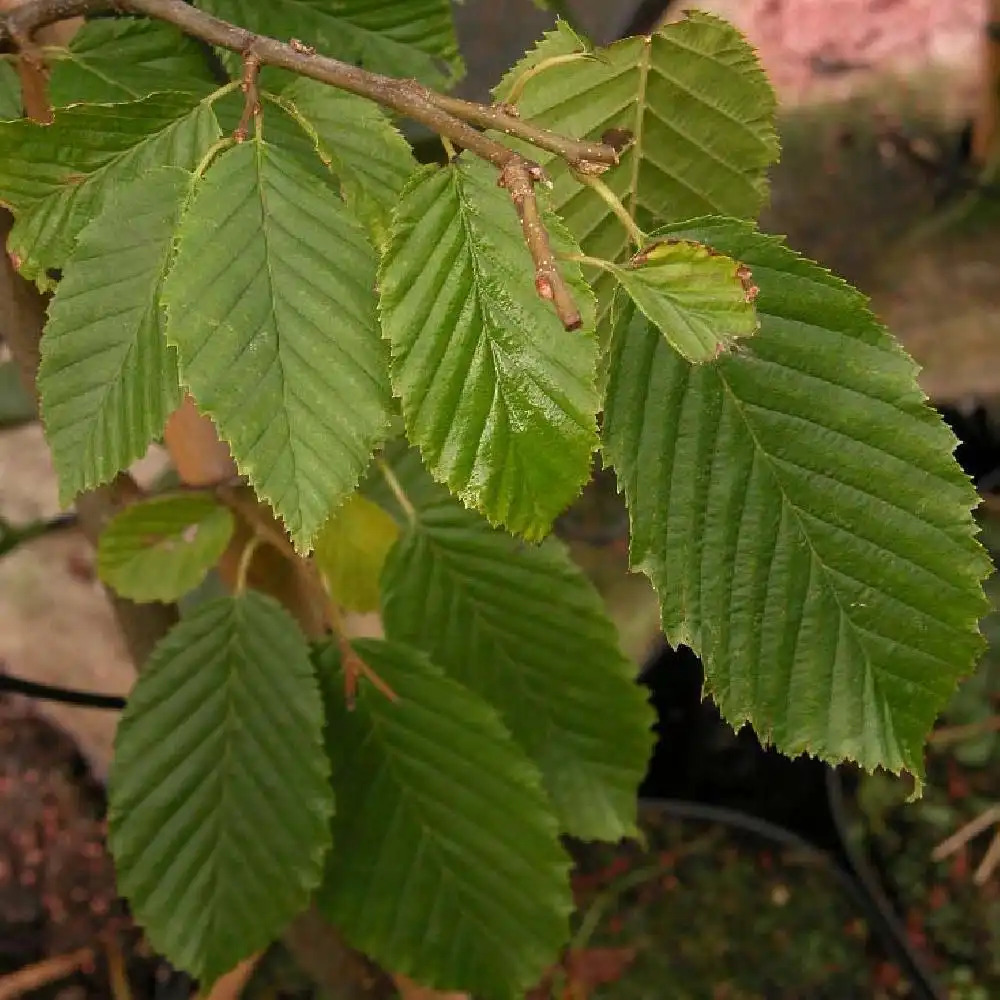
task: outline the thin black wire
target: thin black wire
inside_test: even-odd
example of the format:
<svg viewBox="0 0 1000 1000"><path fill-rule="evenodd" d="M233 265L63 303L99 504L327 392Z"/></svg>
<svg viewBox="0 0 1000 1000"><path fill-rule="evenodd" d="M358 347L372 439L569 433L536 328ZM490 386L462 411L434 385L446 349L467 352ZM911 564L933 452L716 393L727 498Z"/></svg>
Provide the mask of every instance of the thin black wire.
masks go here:
<svg viewBox="0 0 1000 1000"><path fill-rule="evenodd" d="M0 671L0 693L14 693L37 699L82 707L110 710L122 710L126 704L125 697L81 690L31 681Z"/></svg>

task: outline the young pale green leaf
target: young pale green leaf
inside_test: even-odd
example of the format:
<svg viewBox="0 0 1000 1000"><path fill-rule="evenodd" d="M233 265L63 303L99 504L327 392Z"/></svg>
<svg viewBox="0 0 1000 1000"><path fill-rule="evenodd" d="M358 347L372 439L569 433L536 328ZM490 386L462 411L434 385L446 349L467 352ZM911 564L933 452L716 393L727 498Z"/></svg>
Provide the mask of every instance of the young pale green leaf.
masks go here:
<svg viewBox="0 0 1000 1000"><path fill-rule="evenodd" d="M175 355L166 342L159 296L172 251L174 235L192 177L180 168L164 167L153 171L108 198L101 213L83 229L50 305L48 323L42 342L38 384L43 422L58 476L61 497L67 504L81 491L111 480L117 473L145 454L150 443L162 433L167 418L181 400Z"/></svg>
<svg viewBox="0 0 1000 1000"><path fill-rule="evenodd" d="M201 95L213 88L213 78L203 51L196 42L170 25L158 21L123 18L105 18L86 22L73 37L67 49L53 55L49 92L53 106L60 107L77 103L116 103L132 101L166 90Z"/></svg>
<svg viewBox="0 0 1000 1000"><path fill-rule="evenodd" d="M647 246L624 266L611 266L612 272L631 300L659 330L673 349L689 362L696 363L711 361L741 338L748 337L756 332L758 323L753 303L756 292L749 269L728 257L698 243L680 240L659 240Z"/></svg>
<svg viewBox="0 0 1000 1000"><path fill-rule="evenodd" d="M710 688L733 725L749 721L762 737L792 755L805 751L830 761L851 757L865 766L922 773L923 742L933 721L982 648L976 621L986 608L981 585L990 565L974 537L974 490L951 456L955 438L926 402L915 381L916 366L869 312L862 297L834 276L739 221L706 219L668 235L705 242L752 267L762 327L743 352L725 355L712 365L692 366L677 355L638 312L616 330L604 428L606 448L625 489L632 517L632 566L647 572L659 591L665 628L672 641L689 643L704 659Z"/></svg>
<svg viewBox="0 0 1000 1000"><path fill-rule="evenodd" d="M363 612L374 612L379 606L379 580L387 555L399 536L399 529L392 517L376 504L359 494L352 494L327 522L316 539L315 560L327 583L331 596L336 603L348 609Z"/></svg>
<svg viewBox="0 0 1000 1000"><path fill-rule="evenodd" d="M319 655L318 665L327 713L327 740L338 807L333 826L333 848L317 901L321 912L341 929L350 942L385 966L433 987L471 992L480 997L514 1000L535 984L566 942L571 901L567 860L536 769L519 749L490 705L445 675L419 652L393 642L357 641L354 651L399 696L395 703L363 679L354 712L346 708L338 650L332 645Z"/></svg>
<svg viewBox="0 0 1000 1000"><path fill-rule="evenodd" d="M258 33L284 40L295 38L316 48L320 53L393 76L416 79L438 88L450 86L463 74L463 66L454 29L450 0L271 0L267 4L254 0L196 0L196 6ZM238 57L225 54L230 66L236 66Z"/></svg>
<svg viewBox="0 0 1000 1000"><path fill-rule="evenodd" d="M0 202L10 207L18 219L8 240L8 249L19 258L21 274L44 284L47 270L64 266L84 225L100 214L112 193L161 165L192 170L221 133L211 106L185 94L155 94L140 101L110 105L79 105L56 112L54 124L45 126L26 120L0 124Z"/></svg>
<svg viewBox="0 0 1000 1000"><path fill-rule="evenodd" d="M228 546L234 527L233 515L208 492L155 497L129 506L115 517L104 529L99 540L97 569L100 579L122 596L138 602L174 602L198 586Z"/></svg>
<svg viewBox="0 0 1000 1000"><path fill-rule="evenodd" d="M394 391L400 398L410 440L419 447L433 475L469 505L479 508L491 521L530 538L541 538L589 477L598 405L595 378L597 348L592 328L593 300L576 264L566 264L563 271L584 317L583 329L566 331L549 303L538 295L533 282L534 270L514 208L488 165L462 157L445 168L430 166L416 173L403 192L379 274L380 316L392 350L391 371ZM573 253L573 245L555 216L545 218L556 248Z"/></svg>
<svg viewBox="0 0 1000 1000"><path fill-rule="evenodd" d="M9 62L0 59L0 121L12 120L22 117L22 99L20 82L16 70Z"/></svg>
<svg viewBox="0 0 1000 1000"><path fill-rule="evenodd" d="M251 592L207 602L183 619L157 647L132 692L118 729L110 782L109 842L120 888L155 949L200 980L203 989L245 957L268 944L306 904L321 878L330 840L330 818L333 808L323 736L322 704L307 645L293 619L271 598Z"/></svg>
<svg viewBox="0 0 1000 1000"><path fill-rule="evenodd" d="M390 397L385 346L380 338L375 310L375 256L370 244L341 201L289 154L266 143L251 140L220 155L197 188L179 229L175 263L164 285L168 338L177 348L182 379L229 444L238 467L285 522L298 549L307 550L333 508L352 492L387 426Z"/></svg>
<svg viewBox="0 0 1000 1000"><path fill-rule="evenodd" d="M709 213L751 218L759 211L766 188L766 171L777 157L778 143L774 127L775 97L753 49L731 24L704 12L690 11L682 19L667 23L650 36L633 37L596 50L597 58L552 65L528 80L517 105L522 116L565 135L597 139L610 130L621 130L633 137L618 164L601 177L641 227L648 228ZM555 183L552 203L589 256L620 261L628 248L627 231L603 199L579 182L561 158L535 152ZM508 73L494 93L502 101L524 70L552 57L580 50L579 38L561 24ZM608 308L615 281L609 274L595 276L602 318Z"/></svg>
<svg viewBox="0 0 1000 1000"><path fill-rule="evenodd" d="M581 838L613 841L635 834L637 790L647 767L652 744L653 717L632 665L619 650L616 632L592 586L554 539L532 548L497 530L450 499L422 509L390 556L383 575L383 617L388 637L419 647L452 676L495 707L519 744L538 766L564 832Z"/></svg>
<svg viewBox="0 0 1000 1000"><path fill-rule="evenodd" d="M377 105L370 101L306 78L298 78L275 99L298 120L312 139L319 155L338 177L347 204L365 224L378 247L388 239L390 219L406 180L418 166L409 145Z"/></svg>

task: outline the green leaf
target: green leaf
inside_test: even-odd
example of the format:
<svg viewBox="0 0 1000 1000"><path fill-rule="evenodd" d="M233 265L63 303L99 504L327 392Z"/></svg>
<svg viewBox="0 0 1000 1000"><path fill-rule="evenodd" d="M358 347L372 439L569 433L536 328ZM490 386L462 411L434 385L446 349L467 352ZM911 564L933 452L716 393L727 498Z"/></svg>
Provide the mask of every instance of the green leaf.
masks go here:
<svg viewBox="0 0 1000 1000"><path fill-rule="evenodd" d="M361 612L371 612L379 609L379 578L387 556L399 536L399 529L393 518L374 503L359 494L353 494L337 510L316 538L315 561L326 580L333 600L344 608Z"/></svg>
<svg viewBox="0 0 1000 1000"><path fill-rule="evenodd" d="M338 177L347 204L368 228L376 245L381 246L388 239L390 219L406 181L418 165L407 142L377 105L370 101L309 79L299 78L274 99L299 121L312 139L321 158Z"/></svg>
<svg viewBox="0 0 1000 1000"><path fill-rule="evenodd" d="M538 766L564 832L585 839L615 840L636 834L637 788L645 773L652 745L651 727L654 720L632 664L621 654L616 633L595 590L555 540L530 547L488 526L479 516L448 500L423 508L391 555L383 575L383 617L388 637L418 647L453 677L494 706L522 748Z"/></svg>
<svg viewBox="0 0 1000 1000"><path fill-rule="evenodd" d="M213 88L213 80L204 51L199 44L172 26L158 21L127 18L104 18L86 22L74 36L66 50L54 53L49 90L51 102L57 107L80 103L114 103L131 101L167 90L200 96Z"/></svg>
<svg viewBox="0 0 1000 1000"><path fill-rule="evenodd" d="M155 170L109 197L101 214L83 229L50 305L48 322L42 342L38 382L42 415L59 480L60 497L66 504L82 491L106 482L145 454L151 442L161 436L166 420L181 400L175 355L166 342L159 296L172 251L174 234L191 181L190 173L172 166Z"/></svg>
<svg viewBox="0 0 1000 1000"><path fill-rule="evenodd" d="M438 88L452 84L462 75L463 66L454 29L450 0L271 0L267 4L255 0L196 0L197 7L256 32L283 40L294 38L314 47L324 55L360 65L367 69L404 78L411 77ZM227 54L226 58L232 67L236 57Z"/></svg>
<svg viewBox="0 0 1000 1000"><path fill-rule="evenodd" d="M533 285L534 268L513 206L488 165L463 158L444 168L429 166L418 172L404 189L379 274L380 310L384 331L391 344L393 390L401 398L409 439L420 448L431 472L468 505L477 507L492 521L531 538L542 537L589 477L598 399L595 387L596 345L592 331L593 299L575 264L564 265L564 273L584 317L584 328L568 332ZM556 249L574 253L573 244L552 214L545 216Z"/></svg>
<svg viewBox="0 0 1000 1000"><path fill-rule="evenodd" d="M286 524L298 549L306 551L332 510L353 491L388 423L389 394L386 353L375 315L375 257L362 231L337 197L287 153L264 142L249 140L220 155L197 187L178 233L176 259L164 286L168 337L178 350L182 380L229 444L239 469Z"/></svg>
<svg viewBox="0 0 1000 1000"><path fill-rule="evenodd" d="M528 81L518 105L521 116L562 134L598 139L609 129L626 130L635 140L621 155L620 163L601 177L643 229L710 213L755 218L766 192L766 172L779 153L774 123L775 97L753 49L730 23L700 11L690 11L680 20L665 24L653 35L630 38L596 50L597 58L551 66ZM620 221L599 196L579 183L562 160L549 154L532 152L554 180L553 205L589 256L616 261L628 251L628 236ZM494 93L502 101L523 69L550 57L580 50L579 37L561 23L509 72ZM602 318L609 305L614 279L605 274L595 277Z"/></svg>
<svg viewBox="0 0 1000 1000"><path fill-rule="evenodd" d="M13 66L7 61L0 59L0 120L11 120L20 118L22 114L22 98L20 81L17 73Z"/></svg>
<svg viewBox="0 0 1000 1000"><path fill-rule="evenodd" d="M517 747L493 709L446 676L419 653L402 645L377 641L357 641L353 649L399 697L396 703L362 680L356 710L348 711L344 702L338 650L331 646L320 655L318 664L327 712L327 740L339 810L333 824L334 848L317 902L323 914L341 929L350 942L388 968L436 988L468 991L482 997L514 1000L535 984L566 942L571 901L566 857L536 769Z"/></svg>
<svg viewBox="0 0 1000 1000"><path fill-rule="evenodd" d="M331 795L328 764L323 745L323 716L320 695L304 638L290 616L270 598L251 592L242 596L221 598L199 606L161 641L134 687L116 734L116 750L110 778L109 842L116 866L118 884L155 949L200 980L203 989L245 957L268 944L306 904L321 878L330 840Z"/></svg>
<svg viewBox="0 0 1000 1000"><path fill-rule="evenodd" d="M632 301L660 331L674 350L687 360L694 363L710 361L735 344L738 338L751 336L759 328L752 302L756 294L749 270L726 256L695 242L674 240L660 240L646 246L623 267L611 265L610 269Z"/></svg>
<svg viewBox="0 0 1000 1000"><path fill-rule="evenodd" d="M704 660L710 688L733 726L749 720L760 735L790 755L806 751L830 761L849 756L865 766L922 773L923 739L962 675L968 673L982 647L976 621L986 608L980 582L990 569L969 514L977 495L951 456L955 439L916 386L916 366L871 314L862 296L824 270L739 221L705 219L668 234L704 242L752 267L762 328L743 353L725 355L712 365L690 366L638 313L616 330L604 428L606 448L626 493L632 520L631 563L648 574L659 591L665 629L672 642L689 643Z"/></svg>
<svg viewBox="0 0 1000 1000"><path fill-rule="evenodd" d="M98 576L122 596L138 602L173 602L197 587L226 550L234 529L234 521L230 512L210 492L156 497L131 505L114 517L101 534L98 550Z"/></svg>
<svg viewBox="0 0 1000 1000"><path fill-rule="evenodd" d="M56 112L54 124L45 126L26 120L0 124L0 202L10 207L18 218L7 244L20 261L21 274L44 284L47 269L63 267L82 228L103 211L111 194L159 166L174 166L191 171L221 134L211 106L184 94L157 94L136 102L110 105L79 105Z"/></svg>

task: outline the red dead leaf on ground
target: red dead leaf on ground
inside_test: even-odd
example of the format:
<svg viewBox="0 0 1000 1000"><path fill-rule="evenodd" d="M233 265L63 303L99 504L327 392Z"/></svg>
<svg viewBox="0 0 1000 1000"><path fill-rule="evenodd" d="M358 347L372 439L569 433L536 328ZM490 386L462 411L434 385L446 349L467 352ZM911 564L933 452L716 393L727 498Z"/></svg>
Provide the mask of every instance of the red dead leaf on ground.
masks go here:
<svg viewBox="0 0 1000 1000"><path fill-rule="evenodd" d="M620 948L591 948L569 952L560 967L567 980L559 1000L587 1000L596 987L617 982L635 959L637 951L634 947ZM537 988L528 994L526 1000L550 1000L554 973L550 973Z"/></svg>

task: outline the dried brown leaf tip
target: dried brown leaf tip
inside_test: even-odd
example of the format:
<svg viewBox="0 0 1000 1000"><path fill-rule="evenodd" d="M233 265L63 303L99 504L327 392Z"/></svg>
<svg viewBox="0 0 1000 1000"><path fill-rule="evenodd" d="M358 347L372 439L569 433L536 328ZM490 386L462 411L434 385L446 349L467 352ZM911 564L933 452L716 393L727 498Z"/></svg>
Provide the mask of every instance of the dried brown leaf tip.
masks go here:
<svg viewBox="0 0 1000 1000"><path fill-rule="evenodd" d="M743 286L746 296L747 303L753 303L756 299L759 293L759 287L752 283L752 273L750 268L743 264L738 264L736 271L736 275Z"/></svg>

